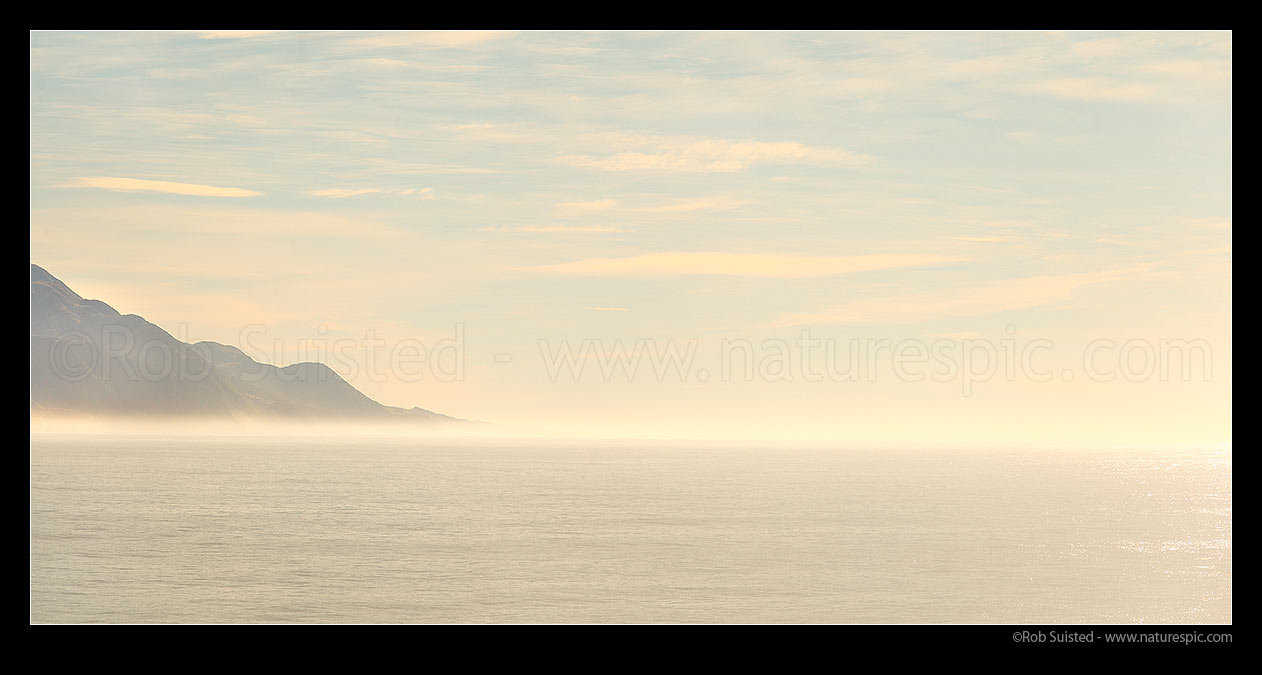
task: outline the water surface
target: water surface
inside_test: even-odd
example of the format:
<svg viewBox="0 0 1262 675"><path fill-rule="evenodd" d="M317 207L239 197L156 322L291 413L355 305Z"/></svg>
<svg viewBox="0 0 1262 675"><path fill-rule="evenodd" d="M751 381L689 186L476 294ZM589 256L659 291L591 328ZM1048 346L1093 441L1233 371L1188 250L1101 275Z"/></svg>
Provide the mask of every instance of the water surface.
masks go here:
<svg viewBox="0 0 1262 675"><path fill-rule="evenodd" d="M36 434L30 450L30 608L32 622L475 622L1190 623L1231 621L1231 455L1223 451L953 450L711 446L658 444L425 440L100 437Z"/></svg>

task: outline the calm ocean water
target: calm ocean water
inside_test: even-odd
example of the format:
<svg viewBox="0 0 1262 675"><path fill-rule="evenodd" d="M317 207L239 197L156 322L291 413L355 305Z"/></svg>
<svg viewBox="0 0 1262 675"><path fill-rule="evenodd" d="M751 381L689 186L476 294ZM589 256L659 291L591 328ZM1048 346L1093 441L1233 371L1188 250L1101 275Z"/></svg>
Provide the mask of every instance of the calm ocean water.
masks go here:
<svg viewBox="0 0 1262 675"><path fill-rule="evenodd" d="M1231 622L1231 454L1223 451L869 450L816 447L722 447L489 441L96 437L36 434L30 451L30 617L32 622L409 622L569 622L1090 623Z"/></svg>

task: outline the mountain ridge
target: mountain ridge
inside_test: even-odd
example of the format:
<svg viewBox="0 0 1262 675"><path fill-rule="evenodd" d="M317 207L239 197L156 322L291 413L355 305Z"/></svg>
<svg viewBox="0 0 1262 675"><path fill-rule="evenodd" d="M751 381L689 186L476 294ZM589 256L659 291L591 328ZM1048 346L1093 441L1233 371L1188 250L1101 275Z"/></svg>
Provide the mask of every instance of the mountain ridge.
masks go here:
<svg viewBox="0 0 1262 675"><path fill-rule="evenodd" d="M122 314L101 300L84 298L43 268L31 262L30 406L32 414L181 417L265 420L413 421L434 424L479 424L418 407L406 408L383 405L359 391L324 363L309 361L280 366L256 361L234 346L208 341L187 344L137 314Z"/></svg>

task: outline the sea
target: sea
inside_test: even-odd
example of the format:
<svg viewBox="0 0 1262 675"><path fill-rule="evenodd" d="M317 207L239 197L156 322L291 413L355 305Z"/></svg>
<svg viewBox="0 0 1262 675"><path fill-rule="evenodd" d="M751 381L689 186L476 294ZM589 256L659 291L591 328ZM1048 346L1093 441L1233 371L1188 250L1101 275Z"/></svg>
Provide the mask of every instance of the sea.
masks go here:
<svg viewBox="0 0 1262 675"><path fill-rule="evenodd" d="M1229 449L916 448L697 442L327 437L157 436L32 433L30 451L30 619L32 623L194 624L449 624L596 623L723 624L1230 623L1232 619L1232 463Z"/></svg>

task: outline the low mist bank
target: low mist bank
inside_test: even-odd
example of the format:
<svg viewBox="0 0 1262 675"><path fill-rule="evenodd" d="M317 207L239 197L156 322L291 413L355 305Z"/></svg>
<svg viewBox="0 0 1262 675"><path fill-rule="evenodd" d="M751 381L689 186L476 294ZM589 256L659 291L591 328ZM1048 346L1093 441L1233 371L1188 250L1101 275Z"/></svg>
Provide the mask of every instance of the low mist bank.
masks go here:
<svg viewBox="0 0 1262 675"><path fill-rule="evenodd" d="M457 438L485 438L547 436L547 432L515 428L505 428L485 423L472 422L461 424L424 423L411 420L374 420L370 421L326 419L283 420L215 417L129 416L108 416L84 414L47 414L31 413L30 428L32 433L181 436L273 436L282 437L331 436L335 437L378 436Z"/></svg>
<svg viewBox="0 0 1262 675"><path fill-rule="evenodd" d="M525 446L532 445L616 447L622 445L641 447L814 448L846 450L1026 450L1078 452L1132 450L1186 450L1218 453L1231 451L1231 444L1176 444L1156 445L1141 443L1074 443L1043 441L987 441L969 442L947 441L930 442L902 439L883 440L832 438L768 438L690 435L646 428L637 434L594 433L589 429L532 428L473 423L459 425L325 420L290 421L207 418L158 418L31 414L30 429L32 436L132 436L176 439L206 437L273 439L279 442L288 439L326 439L333 443L367 439L392 439L400 441L430 439L484 441Z"/></svg>

